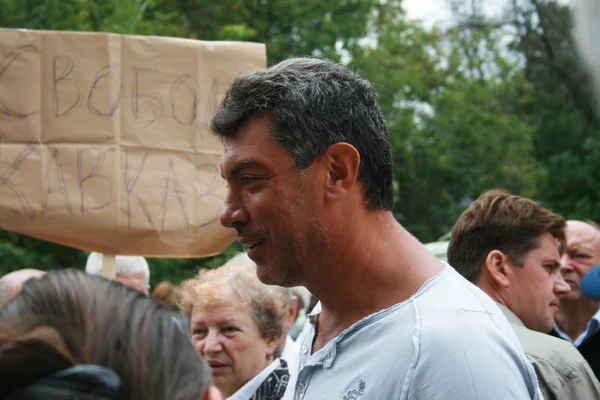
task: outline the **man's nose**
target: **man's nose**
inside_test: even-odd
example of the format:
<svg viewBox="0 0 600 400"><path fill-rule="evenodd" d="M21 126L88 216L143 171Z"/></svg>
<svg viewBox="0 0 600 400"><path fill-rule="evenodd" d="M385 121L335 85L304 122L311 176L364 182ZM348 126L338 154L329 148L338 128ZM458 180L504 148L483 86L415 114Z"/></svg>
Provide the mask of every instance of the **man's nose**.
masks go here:
<svg viewBox="0 0 600 400"><path fill-rule="evenodd" d="M571 264L571 262L570 258L567 254L563 254L561 258L561 267L560 269L562 273L572 271L574 270Z"/></svg>
<svg viewBox="0 0 600 400"><path fill-rule="evenodd" d="M237 195L229 188L226 197L224 203L219 215L219 220L221 224L225 227L230 228L234 228L239 223L243 223L248 220L248 216L243 205L243 201L241 201L241 196Z"/></svg>
<svg viewBox="0 0 600 400"><path fill-rule="evenodd" d="M563 274L557 274L557 279L554 286L554 293L559 297L567 295L571 290L571 288L569 284L565 281L562 275Z"/></svg>

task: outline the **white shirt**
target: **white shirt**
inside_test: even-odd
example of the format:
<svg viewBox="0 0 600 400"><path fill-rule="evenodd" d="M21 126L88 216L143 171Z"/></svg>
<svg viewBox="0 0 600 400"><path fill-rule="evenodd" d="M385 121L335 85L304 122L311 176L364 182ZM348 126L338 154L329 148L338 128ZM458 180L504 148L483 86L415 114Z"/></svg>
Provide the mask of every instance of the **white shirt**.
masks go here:
<svg viewBox="0 0 600 400"><path fill-rule="evenodd" d="M288 370L290 374L290 378L293 376L297 376L298 372L299 363L300 345L297 343L288 335L286 338L285 345L281 355L281 359L285 360L288 366Z"/></svg>
<svg viewBox="0 0 600 400"><path fill-rule="evenodd" d="M583 342L591 336L597 333L600 329L600 308L594 315L587 325L586 329L576 340L572 340L555 322L554 329L559 336L564 339L572 343L575 347L579 347Z"/></svg>
<svg viewBox="0 0 600 400"><path fill-rule="evenodd" d="M300 344L296 342L288 335L286 339L285 345L281 355L281 359L285 360L287 364L288 368L289 375L289 380L288 387L295 387L299 369Z"/></svg>
<svg viewBox="0 0 600 400"><path fill-rule="evenodd" d="M295 387L288 386L284 399L305 400L445 400L453 399L470 400L496 399L527 400L542 399L533 367L527 360L520 344L507 319L489 296L461 276L448 265L443 271L430 279L410 298L389 308L368 316L354 324L312 355L311 350L315 335L316 314L320 313L320 304L316 306L298 340L301 346L299 373Z"/></svg>
<svg viewBox="0 0 600 400"><path fill-rule="evenodd" d="M281 360L277 359L260 372L253 378L249 381L231 396L225 400L247 400L251 398L263 382L274 370L280 366L280 361Z"/></svg>

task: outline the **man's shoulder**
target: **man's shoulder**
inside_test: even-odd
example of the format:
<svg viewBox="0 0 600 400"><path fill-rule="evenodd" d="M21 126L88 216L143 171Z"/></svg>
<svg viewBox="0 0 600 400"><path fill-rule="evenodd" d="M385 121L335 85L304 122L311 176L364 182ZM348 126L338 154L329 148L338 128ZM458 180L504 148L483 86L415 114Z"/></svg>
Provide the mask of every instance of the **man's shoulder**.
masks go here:
<svg viewBox="0 0 600 400"><path fill-rule="evenodd" d="M545 397L561 399L575 399L600 398L600 385L588 363L574 346L570 342L545 334L527 329L526 327L515 325L514 329L522 343L524 350L529 361L533 366L538 376L540 385Z"/></svg>
<svg viewBox="0 0 600 400"><path fill-rule="evenodd" d="M413 297L421 302L426 299L432 299L437 308L440 304L440 298L444 299L443 305L462 307L466 303L480 304L483 299L490 299L480 289L463 277L455 270L447 264L446 268L425 282L419 290Z"/></svg>
<svg viewBox="0 0 600 400"><path fill-rule="evenodd" d="M548 371L556 371L567 378L580 369L581 365L587 362L572 343L550 335L534 331L522 326L512 325L519 339L527 356L534 365L546 365Z"/></svg>
<svg viewBox="0 0 600 400"><path fill-rule="evenodd" d="M483 321L495 325L498 319L504 325L505 319L495 302L479 288L458 274L453 268L448 266L443 276L428 286L429 281L414 298L417 310L424 318L446 325L448 329L455 329L462 330L464 326L457 324L457 315L460 315L461 322L468 324L472 323L479 324Z"/></svg>
<svg viewBox="0 0 600 400"><path fill-rule="evenodd" d="M441 335L454 330L462 332L465 326L455 324L457 313L463 314L463 319L467 326L479 325L484 319L486 324L490 324L497 328L493 320L502 314L496 305L485 293L462 277L452 267L448 266L444 270L427 280L413 296L389 308L367 317L357 324L363 329L368 329L373 322L381 322L394 325L394 329L406 331L408 327L426 330L430 328L436 329L441 325L445 328L440 331ZM402 321L402 324L396 325L396 321ZM410 320L413 324L406 323Z"/></svg>
<svg viewBox="0 0 600 400"><path fill-rule="evenodd" d="M457 357L461 351L479 352L497 356L509 352L514 360L518 363L522 363L525 359L520 343L510 324L496 303L480 289L460 276L456 277L451 276L446 283L442 285L438 294L444 294L441 298L437 296L431 297L425 301L417 299L417 311L419 315L420 337L421 342L430 349L438 349L446 354L456 353ZM452 293L446 287L447 283L454 287Z"/></svg>
<svg viewBox="0 0 600 400"><path fill-rule="evenodd" d="M464 383L445 389L450 398L516 398L529 399L536 398L537 382L533 367L528 363L515 334L510 328L507 321L503 325L501 311L480 312L457 310L454 314L454 320L444 319L446 325L438 323L424 324L420 337L420 352L416 366L413 385L416 389L423 387L423 382L438 380ZM468 376L468 382L463 380Z"/></svg>

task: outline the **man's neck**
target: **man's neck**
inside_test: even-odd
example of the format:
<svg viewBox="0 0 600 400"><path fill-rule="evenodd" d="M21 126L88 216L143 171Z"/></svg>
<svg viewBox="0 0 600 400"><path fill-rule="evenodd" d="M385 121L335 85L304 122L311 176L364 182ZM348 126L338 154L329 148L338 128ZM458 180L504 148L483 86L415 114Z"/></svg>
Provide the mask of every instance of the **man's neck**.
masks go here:
<svg viewBox="0 0 600 400"><path fill-rule="evenodd" d="M556 314L555 318L556 322L560 329L574 341L586 330L589 322L600 307L600 302L593 301L585 299L575 301L561 300L559 312Z"/></svg>
<svg viewBox="0 0 600 400"><path fill-rule="evenodd" d="M388 220L384 215L369 229L363 229L360 235L343 235L351 241L337 244L342 250L337 258L329 260L327 264L318 269L319 276L308 289L321 301L322 311L318 321L317 330L313 351L317 351L347 328L367 316L390 307L407 299L417 291L425 281L443 270L443 264L432 255L413 237L398 224L390 214Z"/></svg>

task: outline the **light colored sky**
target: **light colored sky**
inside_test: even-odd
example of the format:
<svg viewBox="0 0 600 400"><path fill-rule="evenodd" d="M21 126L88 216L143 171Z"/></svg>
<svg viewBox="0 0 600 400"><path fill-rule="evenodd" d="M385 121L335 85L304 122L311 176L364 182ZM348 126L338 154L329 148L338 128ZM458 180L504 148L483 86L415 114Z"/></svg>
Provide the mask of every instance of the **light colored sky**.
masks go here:
<svg viewBox="0 0 600 400"><path fill-rule="evenodd" d="M403 4L405 9L407 10L407 15L412 19L422 19L427 27L436 24L445 24L451 21L452 18L449 5L449 0L404 0Z"/></svg>
<svg viewBox="0 0 600 400"><path fill-rule="evenodd" d="M450 0L404 0L403 3L409 17L413 19L421 19L428 28L434 25L447 25L452 23L452 15L450 7ZM485 13L489 15L496 15L501 14L510 0L482 0L482 4L484 8ZM572 0L560 0L559 2L566 4L572 3ZM470 0L467 0L467 4L469 4Z"/></svg>

